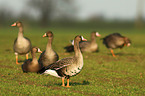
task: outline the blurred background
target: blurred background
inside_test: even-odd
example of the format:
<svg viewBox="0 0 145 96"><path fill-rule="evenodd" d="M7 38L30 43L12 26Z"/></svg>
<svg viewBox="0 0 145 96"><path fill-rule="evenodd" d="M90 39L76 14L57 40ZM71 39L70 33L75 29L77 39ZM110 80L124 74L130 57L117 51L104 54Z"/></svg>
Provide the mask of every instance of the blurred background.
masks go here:
<svg viewBox="0 0 145 96"><path fill-rule="evenodd" d="M8 26L11 24L15 21L19 20L26 23L27 24L33 26L50 27L54 26L61 27L77 27L84 28L88 27L105 28L118 28L116 27L123 28L142 28L144 27L145 19L145 1L143 0L0 0L0 26Z"/></svg>

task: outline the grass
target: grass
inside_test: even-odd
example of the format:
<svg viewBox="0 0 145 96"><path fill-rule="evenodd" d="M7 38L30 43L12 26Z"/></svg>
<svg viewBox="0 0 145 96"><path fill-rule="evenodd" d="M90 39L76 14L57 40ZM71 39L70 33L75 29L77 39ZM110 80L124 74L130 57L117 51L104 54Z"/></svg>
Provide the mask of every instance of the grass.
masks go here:
<svg viewBox="0 0 145 96"><path fill-rule="evenodd" d="M21 65L15 64L15 56L12 48L14 40L17 36L18 30L17 28L9 28L0 28L0 46L1 44L0 53L0 95L5 96L12 95L10 96L21 95L36 96L40 95L49 96L57 95L62 96L62 95L73 96L81 96L85 95L92 96L116 96L120 95L127 96L141 96L145 95L145 55L145 42L143 38L145 37L144 28L143 30L131 29L121 29L115 28L117 29L106 28L108 29L102 28L98 29L92 28L57 28L53 27L49 28L28 28L28 27L24 29L24 36L28 37L31 41L33 45L39 47L42 51L45 50L47 42L47 38L42 38L42 36L47 30L51 30L54 34L53 47L58 54L60 58L68 57L73 55L73 53L66 53L63 47L69 44L69 40L73 39L78 34L82 35L90 41L90 33L94 30L98 31L103 37L109 34L114 32L118 32L130 38L132 42L132 46L114 50L114 51L117 56L116 59L112 57L108 49L103 45L101 40L98 37L96 40L99 46L100 50L98 53L83 53L84 61L84 65L83 69L80 74L74 77L70 78L70 83L71 87L67 88L61 87L61 79L51 76L40 75L35 73L31 73L25 74L22 72ZM25 56L19 56L19 60L23 61L25 60ZM39 52L37 55L39 59ZM28 57L31 58L31 56ZM23 64L23 62L20 63Z"/></svg>

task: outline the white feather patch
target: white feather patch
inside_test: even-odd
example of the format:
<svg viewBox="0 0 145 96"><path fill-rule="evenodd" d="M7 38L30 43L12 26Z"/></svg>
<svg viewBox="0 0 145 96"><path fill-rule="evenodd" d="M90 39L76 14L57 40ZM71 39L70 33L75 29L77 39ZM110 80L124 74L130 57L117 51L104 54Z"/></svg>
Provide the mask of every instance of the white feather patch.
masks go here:
<svg viewBox="0 0 145 96"><path fill-rule="evenodd" d="M48 74L56 77L61 78L57 73L55 70L53 70L49 69L45 71L44 74Z"/></svg>

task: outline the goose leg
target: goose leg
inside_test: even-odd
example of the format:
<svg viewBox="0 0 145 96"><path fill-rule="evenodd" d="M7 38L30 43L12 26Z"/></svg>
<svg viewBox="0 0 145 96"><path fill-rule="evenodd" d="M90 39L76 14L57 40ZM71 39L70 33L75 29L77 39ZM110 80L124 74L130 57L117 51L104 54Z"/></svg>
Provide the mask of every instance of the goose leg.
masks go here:
<svg viewBox="0 0 145 96"><path fill-rule="evenodd" d="M28 52L26 55L26 59L28 59Z"/></svg>
<svg viewBox="0 0 145 96"><path fill-rule="evenodd" d="M69 85L69 78L67 78L67 86L65 87L72 87L70 86Z"/></svg>
<svg viewBox="0 0 145 96"><path fill-rule="evenodd" d="M112 56L115 57L116 57L112 49L111 50Z"/></svg>
<svg viewBox="0 0 145 96"><path fill-rule="evenodd" d="M16 64L20 64L18 62L18 55L16 55Z"/></svg>
<svg viewBox="0 0 145 96"><path fill-rule="evenodd" d="M62 77L62 86L64 87L65 86L64 81L64 77Z"/></svg>

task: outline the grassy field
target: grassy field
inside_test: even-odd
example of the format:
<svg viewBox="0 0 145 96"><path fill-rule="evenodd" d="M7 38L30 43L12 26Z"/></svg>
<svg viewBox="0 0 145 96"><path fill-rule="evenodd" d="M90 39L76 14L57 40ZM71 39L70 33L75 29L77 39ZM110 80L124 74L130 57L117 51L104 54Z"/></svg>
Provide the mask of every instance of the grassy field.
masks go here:
<svg viewBox="0 0 145 96"><path fill-rule="evenodd" d="M56 27L48 28L29 28L25 27L24 31L24 36L28 37L31 41L33 45L39 47L42 51L45 50L48 39L41 36L48 30L51 30L54 34L53 47L58 54L61 59L65 57L73 56L73 53L66 53L63 47L69 44L69 40L73 39L77 35L82 35L90 41L90 33L94 30L98 31L103 37L109 34L114 32L118 32L125 36L129 37L132 42L132 46L114 50L114 51L117 56L116 58L112 57L109 50L102 44L101 37L96 39L99 46L100 51L97 53L83 53L84 61L84 65L83 69L80 74L74 77L70 78L70 88L66 88L61 86L61 79L51 76L40 75L35 73L31 73L25 74L22 72L21 65L15 64L15 56L13 50L13 44L14 40L17 36L18 30L17 28L8 27L6 28L0 28L0 46L1 44L0 51L0 96L10 96L8 95L14 96L18 95L27 96L54 96L52 95L63 96L65 95L70 96L86 96L84 95L93 96L145 96L145 40L145 30L129 29L120 29L106 28L108 29L102 28L98 29L92 28L54 28ZM19 56L19 61L24 61L26 56ZM39 52L37 56L39 59ZM28 56L31 58L31 55ZM20 63L23 64L23 62Z"/></svg>

